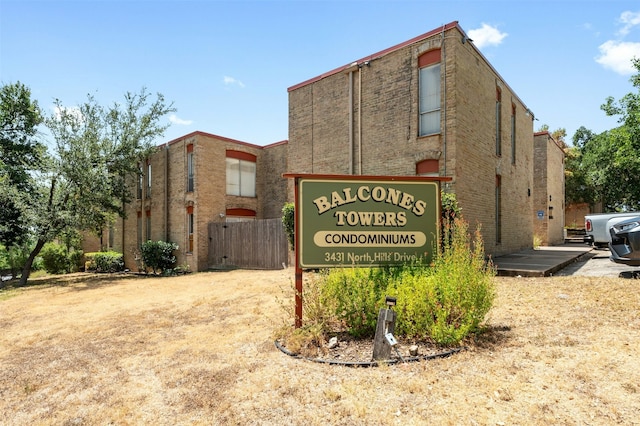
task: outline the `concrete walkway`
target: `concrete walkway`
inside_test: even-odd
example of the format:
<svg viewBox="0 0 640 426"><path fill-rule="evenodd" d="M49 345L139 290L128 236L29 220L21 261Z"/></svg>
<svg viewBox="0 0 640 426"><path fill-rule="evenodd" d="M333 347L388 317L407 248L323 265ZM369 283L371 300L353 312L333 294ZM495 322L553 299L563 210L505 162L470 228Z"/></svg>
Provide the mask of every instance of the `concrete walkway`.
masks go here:
<svg viewBox="0 0 640 426"><path fill-rule="evenodd" d="M519 252L496 257L492 260L497 269L497 275L502 276L521 276L536 277L550 276L590 252L592 248L582 243L568 243L563 245L544 247L540 247L537 249L529 249Z"/></svg>

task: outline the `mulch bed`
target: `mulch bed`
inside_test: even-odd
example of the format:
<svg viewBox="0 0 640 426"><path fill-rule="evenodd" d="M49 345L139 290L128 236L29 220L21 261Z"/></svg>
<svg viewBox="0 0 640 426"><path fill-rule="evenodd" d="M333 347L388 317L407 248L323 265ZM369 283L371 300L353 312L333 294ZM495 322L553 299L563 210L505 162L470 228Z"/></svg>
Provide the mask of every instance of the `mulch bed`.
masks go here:
<svg viewBox="0 0 640 426"><path fill-rule="evenodd" d="M427 341L412 341L404 342L400 340L396 351L392 348L390 360L381 361L373 361L373 354L374 341L370 338L366 339L358 339L344 333L338 335L338 345L330 349L326 342L321 346L309 347L298 353L293 353L288 350L285 342L276 342L276 346L283 352L289 355L308 360L330 364L353 366L371 366L379 364L385 364L414 361L447 356L460 351L464 348L444 348ZM416 356L409 354L409 348L413 345L418 346L418 352Z"/></svg>

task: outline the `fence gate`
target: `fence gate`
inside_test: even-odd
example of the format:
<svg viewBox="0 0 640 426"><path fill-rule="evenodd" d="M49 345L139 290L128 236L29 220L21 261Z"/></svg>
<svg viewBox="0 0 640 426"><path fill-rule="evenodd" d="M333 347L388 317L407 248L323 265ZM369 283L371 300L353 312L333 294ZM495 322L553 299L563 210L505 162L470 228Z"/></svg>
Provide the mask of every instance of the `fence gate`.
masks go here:
<svg viewBox="0 0 640 426"><path fill-rule="evenodd" d="M209 267L214 269L221 268L274 269L282 269L283 265L288 265L288 242L281 219L272 219L256 220L240 222L214 223L209 223L209 254L208 259Z"/></svg>

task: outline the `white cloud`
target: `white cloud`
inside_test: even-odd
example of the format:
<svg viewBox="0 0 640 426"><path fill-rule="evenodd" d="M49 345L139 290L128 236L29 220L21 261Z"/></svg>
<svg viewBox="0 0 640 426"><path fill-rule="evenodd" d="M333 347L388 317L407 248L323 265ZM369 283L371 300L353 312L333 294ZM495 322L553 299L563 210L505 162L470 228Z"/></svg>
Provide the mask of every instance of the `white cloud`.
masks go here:
<svg viewBox="0 0 640 426"><path fill-rule="evenodd" d="M504 39L508 34L500 31L495 27L487 24L483 22L481 28L468 31L469 38L473 40L473 42L478 48L482 48L486 46L496 46L502 43Z"/></svg>
<svg viewBox="0 0 640 426"><path fill-rule="evenodd" d="M229 86L232 85L236 85L240 87L240 88L244 88L245 86L243 82L236 79L232 77L226 76L225 75L223 80L225 85Z"/></svg>
<svg viewBox="0 0 640 426"><path fill-rule="evenodd" d="M169 120L172 124L181 125L190 125L194 122L191 120L185 120L178 117L174 114L172 114L169 116Z"/></svg>
<svg viewBox="0 0 640 426"><path fill-rule="evenodd" d="M60 121L64 116L68 116L73 118L80 122L84 121L82 113L79 107L75 106L70 107L66 107L59 105L53 105L52 107L56 120Z"/></svg>
<svg viewBox="0 0 640 426"><path fill-rule="evenodd" d="M595 58L596 62L608 68L621 75L630 75L632 74L637 70L633 67L632 60L635 57L640 59L640 42L626 42L609 40L598 47L602 55Z"/></svg>
<svg viewBox="0 0 640 426"><path fill-rule="evenodd" d="M640 25L640 12L625 11L620 15L619 21L624 25L622 29L619 30L619 34L623 36L627 35L634 26Z"/></svg>

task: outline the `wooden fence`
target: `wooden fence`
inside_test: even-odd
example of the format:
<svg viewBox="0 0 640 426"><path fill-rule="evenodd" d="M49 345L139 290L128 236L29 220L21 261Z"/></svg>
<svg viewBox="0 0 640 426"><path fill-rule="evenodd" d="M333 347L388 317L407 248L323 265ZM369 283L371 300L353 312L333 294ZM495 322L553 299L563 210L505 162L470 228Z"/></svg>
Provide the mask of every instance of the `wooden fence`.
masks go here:
<svg viewBox="0 0 640 426"><path fill-rule="evenodd" d="M210 268L280 269L288 264L288 240L281 219L266 219L241 222L209 223L209 253L208 262Z"/></svg>

